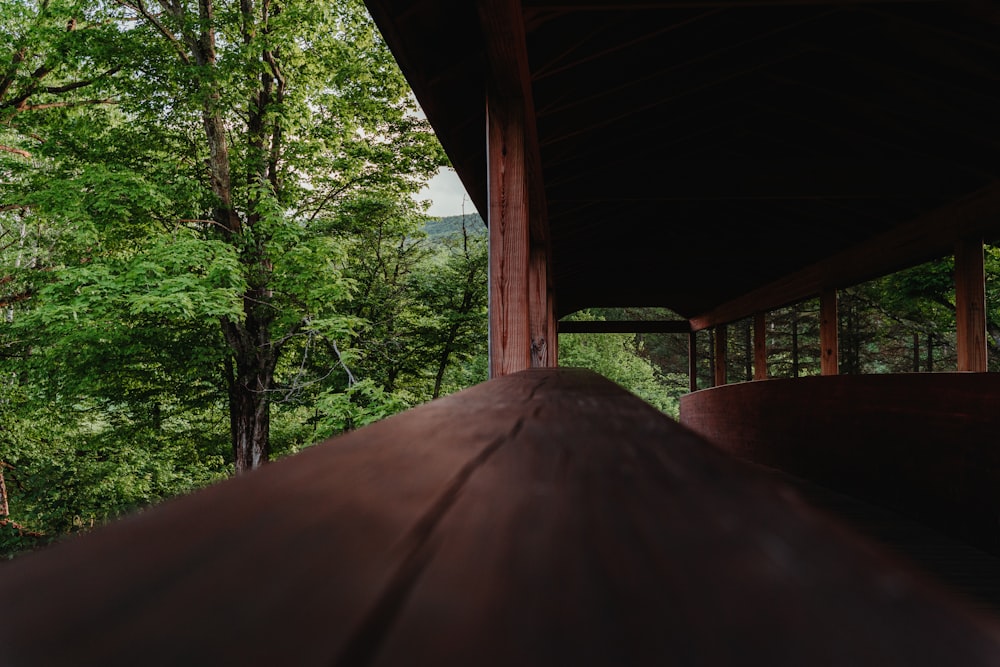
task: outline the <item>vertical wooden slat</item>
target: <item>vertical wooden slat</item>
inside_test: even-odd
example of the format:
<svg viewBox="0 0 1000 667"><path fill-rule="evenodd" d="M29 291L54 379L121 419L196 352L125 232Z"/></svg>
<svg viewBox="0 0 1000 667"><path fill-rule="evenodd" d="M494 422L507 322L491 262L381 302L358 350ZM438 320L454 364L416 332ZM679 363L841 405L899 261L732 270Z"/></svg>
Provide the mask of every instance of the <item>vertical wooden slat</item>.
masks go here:
<svg viewBox="0 0 1000 667"><path fill-rule="evenodd" d="M764 380L768 378L767 357L766 322L766 314L763 312L757 312L754 316L754 380Z"/></svg>
<svg viewBox="0 0 1000 667"><path fill-rule="evenodd" d="M550 338L548 342L549 366L556 367L559 365L558 360L558 335L559 327L556 312L554 290L550 282L547 288L547 304L548 330Z"/></svg>
<svg viewBox="0 0 1000 667"><path fill-rule="evenodd" d="M552 311L549 304L549 294L547 278L547 258L545 248L536 244L531 246L530 254L529 297L531 347L531 366L535 368L542 368L552 366L550 355L549 342L552 338L550 326Z"/></svg>
<svg viewBox="0 0 1000 667"><path fill-rule="evenodd" d="M510 101L491 95L487 105L489 193L489 343L490 377L499 377L531 367L531 340L529 306L529 220L524 148L524 123L523 104L520 100Z"/></svg>
<svg viewBox="0 0 1000 667"><path fill-rule="evenodd" d="M689 391L694 392L698 390L697 365L697 333L693 331L688 334L688 343L689 347L688 356Z"/></svg>
<svg viewBox="0 0 1000 667"><path fill-rule="evenodd" d="M727 348L728 336L727 325L723 324L715 327L714 350L714 386L721 386L727 384Z"/></svg>
<svg viewBox="0 0 1000 667"><path fill-rule="evenodd" d="M958 241L955 251L955 282L958 371L987 372L986 324L985 309L985 277L982 239L977 239Z"/></svg>
<svg viewBox="0 0 1000 667"><path fill-rule="evenodd" d="M827 288L821 293L820 300L821 321L820 326L821 370L821 375L837 375L839 371L838 336L838 305L837 292L835 288Z"/></svg>

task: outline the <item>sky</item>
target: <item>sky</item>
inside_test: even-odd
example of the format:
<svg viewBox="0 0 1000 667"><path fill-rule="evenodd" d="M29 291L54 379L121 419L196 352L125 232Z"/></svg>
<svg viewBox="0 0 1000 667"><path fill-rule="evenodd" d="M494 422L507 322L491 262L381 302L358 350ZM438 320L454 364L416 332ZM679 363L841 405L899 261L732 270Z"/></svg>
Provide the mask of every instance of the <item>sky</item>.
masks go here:
<svg viewBox="0 0 1000 667"><path fill-rule="evenodd" d="M449 168L441 170L417 196L417 200L432 200L429 214L435 217L452 216L473 213L475 209L454 169Z"/></svg>

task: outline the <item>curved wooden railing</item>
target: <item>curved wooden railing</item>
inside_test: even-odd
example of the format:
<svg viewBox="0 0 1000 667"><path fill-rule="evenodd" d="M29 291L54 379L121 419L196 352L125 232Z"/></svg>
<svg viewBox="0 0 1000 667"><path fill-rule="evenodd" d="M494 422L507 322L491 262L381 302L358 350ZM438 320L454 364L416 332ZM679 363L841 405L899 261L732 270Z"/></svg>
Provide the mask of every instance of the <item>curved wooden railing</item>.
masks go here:
<svg viewBox="0 0 1000 667"><path fill-rule="evenodd" d="M80 537L0 565L0 658L5 665L624 665L628 664L781 665L983 665L1000 663L1000 627L806 505L771 477L712 448L695 435L606 380L582 370L538 370L497 379L323 444L243 477L168 502Z"/></svg>
<svg viewBox="0 0 1000 667"><path fill-rule="evenodd" d="M972 373L829 376L734 384L705 390L681 397L681 421L720 448L739 457L786 471L860 498L874 501L996 553L1000 553L1000 374Z"/></svg>

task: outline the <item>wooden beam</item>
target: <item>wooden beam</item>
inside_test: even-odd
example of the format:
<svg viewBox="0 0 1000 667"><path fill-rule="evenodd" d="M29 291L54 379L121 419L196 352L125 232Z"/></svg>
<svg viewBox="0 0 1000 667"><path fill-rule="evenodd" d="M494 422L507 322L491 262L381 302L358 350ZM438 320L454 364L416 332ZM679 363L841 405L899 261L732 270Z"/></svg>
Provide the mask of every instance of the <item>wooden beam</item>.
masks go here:
<svg viewBox="0 0 1000 667"><path fill-rule="evenodd" d="M548 311L547 315L548 319L548 330L550 335L549 346L549 355L550 367L558 367L559 363L559 337L560 327L556 313L555 291L552 284L551 271L548 272L547 299Z"/></svg>
<svg viewBox="0 0 1000 667"><path fill-rule="evenodd" d="M935 258L951 254L958 239L987 235L996 232L1000 225L1000 181L989 187L899 226L895 230L881 234L706 312L691 318L692 327L697 330L740 319L762 310L770 310L815 296L828 287L848 287Z"/></svg>
<svg viewBox="0 0 1000 667"><path fill-rule="evenodd" d="M714 377L714 386L721 386L727 384L727 359L728 337L728 328L726 324L720 324L715 327L714 346L714 363L713 367Z"/></svg>
<svg viewBox="0 0 1000 667"><path fill-rule="evenodd" d="M698 358L697 351L697 336L696 332L690 331L688 334L688 362L689 384L689 391L694 392L698 390L697 363Z"/></svg>
<svg viewBox="0 0 1000 667"><path fill-rule="evenodd" d="M510 376L434 401L273 463L253 473L165 502L126 519L0 564L0 640L4 665L277 665L484 666L495 665L823 665L921 665L996 666L1000 657L1000 622L819 512L766 471L719 452L689 430L612 383L588 371L544 369ZM989 461L988 437L974 440ZM262 579L261 563L272 565Z"/></svg>
<svg viewBox="0 0 1000 667"><path fill-rule="evenodd" d="M544 180L542 174L535 110L528 59L524 19L520 0L478 0L479 13L490 71L491 84L497 93L511 100L519 100L523 107L525 139L525 159L531 215L531 238L534 243L548 244L549 238Z"/></svg>
<svg viewBox="0 0 1000 667"><path fill-rule="evenodd" d="M675 334L691 332L690 324L685 320L639 321L615 320L611 321L560 321L559 328L560 333L664 333Z"/></svg>
<svg viewBox="0 0 1000 667"><path fill-rule="evenodd" d="M836 289L830 288L822 291L820 298L820 312L821 318L820 327L821 375L835 375L839 374L838 333L838 302Z"/></svg>
<svg viewBox="0 0 1000 667"><path fill-rule="evenodd" d="M490 377L499 377L531 367L531 339L529 305L529 232L527 187L525 171L523 105L492 94L488 99L487 120L488 129L489 213L489 353Z"/></svg>
<svg viewBox="0 0 1000 667"><path fill-rule="evenodd" d="M983 246L981 238L960 240L955 246L955 286L958 371L987 372L985 281Z"/></svg>
<svg viewBox="0 0 1000 667"><path fill-rule="evenodd" d="M531 351L531 367L538 368L550 367L555 365L549 343L555 335L551 328L552 308L549 299L547 272L548 263L545 248L534 243L530 250L529 281L529 296Z"/></svg>
<svg viewBox="0 0 1000 667"><path fill-rule="evenodd" d="M768 377L768 363L766 331L766 314L763 312L754 313L754 380L766 380Z"/></svg>

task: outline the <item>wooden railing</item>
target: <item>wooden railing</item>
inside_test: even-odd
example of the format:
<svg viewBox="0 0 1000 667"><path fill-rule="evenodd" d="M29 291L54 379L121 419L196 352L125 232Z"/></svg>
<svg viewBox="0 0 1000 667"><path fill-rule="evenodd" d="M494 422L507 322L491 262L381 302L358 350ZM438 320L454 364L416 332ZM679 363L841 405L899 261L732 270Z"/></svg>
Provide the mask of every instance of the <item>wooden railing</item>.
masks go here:
<svg viewBox="0 0 1000 667"><path fill-rule="evenodd" d="M794 492L730 457L621 389L589 372L553 369L528 371L489 382L307 450L295 456L0 566L0 662L6 665L514 665L733 664L770 665L983 665L1000 663L1000 626L801 502Z"/></svg>
<svg viewBox="0 0 1000 667"><path fill-rule="evenodd" d="M681 421L718 447L739 457L786 471L832 488L885 506L1000 555L1000 374L974 373L827 376L727 385L681 397Z"/></svg>

